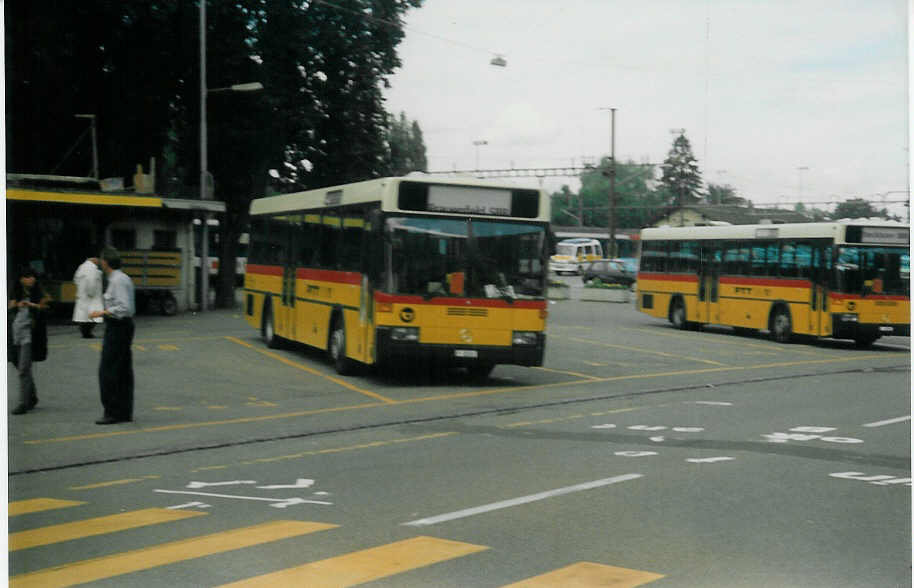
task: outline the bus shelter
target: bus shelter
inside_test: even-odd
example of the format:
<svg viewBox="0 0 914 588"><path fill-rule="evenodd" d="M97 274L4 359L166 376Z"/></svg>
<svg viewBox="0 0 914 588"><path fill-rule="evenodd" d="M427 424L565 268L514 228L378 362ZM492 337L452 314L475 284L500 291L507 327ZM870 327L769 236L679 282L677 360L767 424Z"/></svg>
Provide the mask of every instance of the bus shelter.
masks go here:
<svg viewBox="0 0 914 588"><path fill-rule="evenodd" d="M97 256L106 244L115 247L120 253L124 270L133 280L136 287L138 309L167 314L197 308L199 304L194 266L195 255L194 219L224 214L225 202L106 192L69 186L47 185L35 186L14 177L8 179L6 194L6 215L7 279L9 284L23 266L31 266L41 277L55 303L72 304L75 299L74 271L88 257Z"/></svg>

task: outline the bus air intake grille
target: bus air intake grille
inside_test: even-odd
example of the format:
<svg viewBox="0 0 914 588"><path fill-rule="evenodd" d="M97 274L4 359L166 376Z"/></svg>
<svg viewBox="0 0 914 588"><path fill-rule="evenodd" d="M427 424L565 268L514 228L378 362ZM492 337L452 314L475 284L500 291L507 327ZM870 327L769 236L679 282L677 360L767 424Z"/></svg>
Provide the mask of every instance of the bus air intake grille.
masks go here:
<svg viewBox="0 0 914 588"><path fill-rule="evenodd" d="M447 310L447 316L463 316L484 317L488 317L488 309L482 308L472 308L450 307Z"/></svg>

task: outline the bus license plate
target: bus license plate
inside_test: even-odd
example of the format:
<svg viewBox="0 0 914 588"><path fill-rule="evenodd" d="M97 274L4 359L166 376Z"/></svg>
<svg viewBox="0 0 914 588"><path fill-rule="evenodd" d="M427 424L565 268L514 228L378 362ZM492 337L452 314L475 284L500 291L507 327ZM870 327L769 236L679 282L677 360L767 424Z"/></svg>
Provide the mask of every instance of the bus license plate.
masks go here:
<svg viewBox="0 0 914 588"><path fill-rule="evenodd" d="M454 351L455 357L466 358L477 358L479 353L475 350L466 350L458 349Z"/></svg>

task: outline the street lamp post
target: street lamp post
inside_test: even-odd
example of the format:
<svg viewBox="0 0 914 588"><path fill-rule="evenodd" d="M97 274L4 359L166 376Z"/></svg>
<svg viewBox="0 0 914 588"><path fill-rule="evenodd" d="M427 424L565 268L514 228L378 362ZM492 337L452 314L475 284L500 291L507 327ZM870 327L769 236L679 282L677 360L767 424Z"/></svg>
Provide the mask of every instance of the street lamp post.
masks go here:
<svg viewBox="0 0 914 588"><path fill-rule="evenodd" d="M611 111L611 146L609 176L610 183L609 202L609 217L608 221L609 241L609 253L608 257L612 258L616 257L616 244L615 227L616 223L615 214L615 203L616 199L615 194L616 165L615 154L615 121L616 107L608 107L599 109Z"/></svg>
<svg viewBox="0 0 914 588"><path fill-rule="evenodd" d="M258 82L238 84L222 88L207 90L206 63L206 0L201 0L199 4L200 68L200 111L201 115L200 128L200 200L208 200L212 198L214 189L214 183L208 169L207 118L207 93L228 91L239 92L257 91L263 88L262 84ZM202 221L200 262L201 272L201 292L200 311L206 311L208 304L209 276L209 242L208 227L209 213L204 211Z"/></svg>
<svg viewBox="0 0 914 588"><path fill-rule="evenodd" d="M97 180L99 179L98 153L97 148L96 121L96 114L76 114L74 118L79 118L90 119L91 123L92 158L93 165L92 166L92 177Z"/></svg>
<svg viewBox="0 0 914 588"><path fill-rule="evenodd" d="M475 170L478 175L479 167L479 147L483 145L488 145L488 142L485 140L476 140L472 142L475 147L476 157L476 161Z"/></svg>

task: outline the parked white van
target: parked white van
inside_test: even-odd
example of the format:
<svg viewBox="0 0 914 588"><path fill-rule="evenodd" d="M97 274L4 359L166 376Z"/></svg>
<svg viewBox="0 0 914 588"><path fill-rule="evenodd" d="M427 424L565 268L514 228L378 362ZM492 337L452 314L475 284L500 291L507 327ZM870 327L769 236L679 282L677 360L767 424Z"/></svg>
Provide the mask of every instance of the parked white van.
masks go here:
<svg viewBox="0 0 914 588"><path fill-rule="evenodd" d="M586 263L603 258L603 251L600 242L594 239L582 238L573 238L560 241L556 247L556 253L550 257L549 270L557 274L566 273L579 274Z"/></svg>

